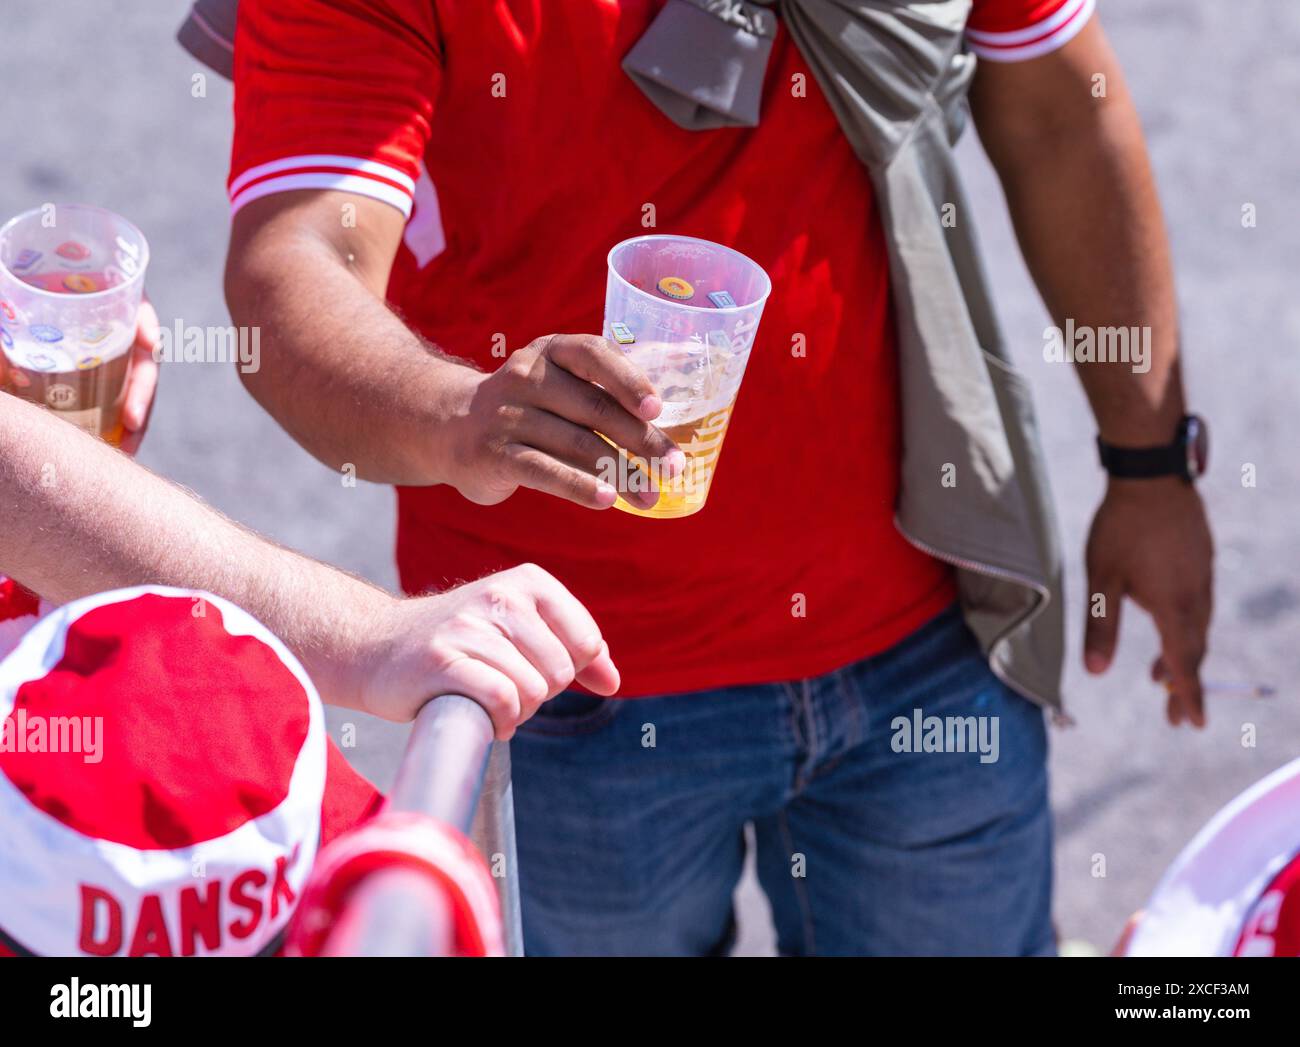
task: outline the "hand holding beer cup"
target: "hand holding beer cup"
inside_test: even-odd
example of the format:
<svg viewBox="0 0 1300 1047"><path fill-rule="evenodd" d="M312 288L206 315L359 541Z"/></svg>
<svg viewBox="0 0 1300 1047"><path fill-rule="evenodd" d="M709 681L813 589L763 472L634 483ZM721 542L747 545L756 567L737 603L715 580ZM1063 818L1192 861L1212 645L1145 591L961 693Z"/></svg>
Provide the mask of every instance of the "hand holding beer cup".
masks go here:
<svg viewBox="0 0 1300 1047"><path fill-rule="evenodd" d="M139 352L137 332L150 317L139 315L149 251L145 238L129 221L97 207L70 205L47 205L13 218L0 229L0 343L5 391L51 409L70 422L118 447L127 431L123 416L131 392L131 421L141 428L148 410L141 405L152 396L152 376L147 370L138 382L127 382Z"/></svg>
<svg viewBox="0 0 1300 1047"><path fill-rule="evenodd" d="M607 478L618 473L620 453L609 441L633 454L664 463L666 475L675 475L685 464L684 454L653 422L662 409L662 399L646 376L617 346L595 335L553 335L540 338L512 354L495 373L485 374L464 369L465 386L457 394L461 407L447 427L451 483L468 499L482 505L499 504L521 487L546 492L590 508L607 509L623 494ZM629 495L645 508L655 505L659 493L652 489Z"/></svg>
<svg viewBox="0 0 1300 1047"><path fill-rule="evenodd" d="M123 399L122 417L123 433L120 449L133 457L137 452L147 429L158 385L159 364L154 354L158 345L160 326L156 311L150 301L145 297L138 310L135 338L131 351L133 359L129 367Z"/></svg>

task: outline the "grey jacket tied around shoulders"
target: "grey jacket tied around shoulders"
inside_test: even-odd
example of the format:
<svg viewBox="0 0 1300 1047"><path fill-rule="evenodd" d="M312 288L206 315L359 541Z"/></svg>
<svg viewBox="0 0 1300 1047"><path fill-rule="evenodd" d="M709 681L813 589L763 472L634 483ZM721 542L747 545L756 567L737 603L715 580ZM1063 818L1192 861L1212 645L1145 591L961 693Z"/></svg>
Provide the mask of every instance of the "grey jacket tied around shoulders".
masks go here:
<svg viewBox="0 0 1300 1047"><path fill-rule="evenodd" d="M627 55L622 67L649 99L677 124L690 130L756 126L778 12L872 181L888 245L900 360L903 442L897 525L911 542L956 566L963 613L998 676L1024 695L1059 711L1064 637L1061 555L1037 428L1026 384L1012 366L996 319L953 149L966 119L966 97L976 63L963 44L971 0L670 0ZM807 158L810 178L816 178L816 158Z"/></svg>

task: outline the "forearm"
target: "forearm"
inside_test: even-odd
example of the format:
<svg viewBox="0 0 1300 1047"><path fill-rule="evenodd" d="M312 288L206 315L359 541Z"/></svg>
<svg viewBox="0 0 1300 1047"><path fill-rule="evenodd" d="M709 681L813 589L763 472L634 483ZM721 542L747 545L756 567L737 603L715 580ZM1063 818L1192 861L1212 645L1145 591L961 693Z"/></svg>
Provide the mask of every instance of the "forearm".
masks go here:
<svg viewBox="0 0 1300 1047"><path fill-rule="evenodd" d="M1184 408L1179 362L1179 336L1169 247L1140 124L1117 66L1111 61L1100 63L1106 72L1106 98L1092 98L1090 78L1080 77L1068 99L1057 107L1051 119L1020 127L985 106L980 135L999 172L1025 259L1055 324L1063 329L1071 322L1075 331L1128 328L1129 358L1078 362L1076 368L1105 440L1120 445L1164 444L1172 439ZM1135 360L1149 339L1149 352L1145 359Z"/></svg>
<svg viewBox="0 0 1300 1047"><path fill-rule="evenodd" d="M1135 363L1131 335L1127 362L1119 353L1072 355L1105 441L1116 445L1149 446L1171 444L1184 408L1179 368L1177 318L1168 244L1139 122L1120 69L1095 17L1059 51L1024 62L981 64L972 87L971 104L983 143L1001 178L1026 260L1058 328L1092 329L1096 351L1102 329L1138 328L1142 358ZM1212 540L1197 489L1173 476L1155 481L1111 483L1093 521L1086 550L1087 594L1085 665L1092 673L1104 672L1112 662L1119 632L1120 608L1127 597L1149 612L1161 636L1161 652L1151 671L1170 688L1167 711L1171 723L1205 721L1199 674L1212 606Z"/></svg>
<svg viewBox="0 0 1300 1047"><path fill-rule="evenodd" d="M262 621L299 656L328 703L356 706L355 687L343 671L352 657L346 645L355 638L347 623L380 613L393 599L373 586L259 538L117 452L36 407L5 396L0 413L0 572L13 576L49 600L60 603L100 591L140 584L157 584L205 590L232 600Z"/></svg>
<svg viewBox="0 0 1300 1047"><path fill-rule="evenodd" d="M226 296L236 325L258 330L261 349L259 368L240 375L247 389L309 453L336 469L350 464L362 478L378 482L422 485L442 482L442 424L464 400L463 384L477 373L462 361L454 361L418 337L382 301L388 264L364 257L365 241L349 243L349 252L313 232L310 223L275 214L242 244L233 244L226 277Z"/></svg>

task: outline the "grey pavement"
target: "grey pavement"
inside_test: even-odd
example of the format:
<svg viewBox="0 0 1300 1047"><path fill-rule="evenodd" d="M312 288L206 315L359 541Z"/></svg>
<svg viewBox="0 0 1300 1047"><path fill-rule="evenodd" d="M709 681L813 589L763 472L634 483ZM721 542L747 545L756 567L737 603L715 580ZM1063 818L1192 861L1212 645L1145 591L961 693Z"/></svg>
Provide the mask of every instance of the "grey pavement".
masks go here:
<svg viewBox="0 0 1300 1047"><path fill-rule="evenodd" d="M1300 753L1300 577L1300 416L1300 297L1295 293L1300 125L1293 102L1300 94L1300 6L1273 0L1100 0L1103 20L1122 59L1146 126L1174 245L1191 403L1212 422L1212 469L1203 486L1219 546L1217 612L1207 673L1210 677L1268 682L1279 688L1275 699L1212 698L1207 731L1170 730L1163 721L1161 696L1146 677L1156 640L1142 613L1126 608L1118 662L1105 678L1087 678L1078 665L1083 613L1082 542L1102 485L1092 442L1095 430L1070 368L1042 361L1042 332L1048 322L1017 252L998 186L973 136L962 146L987 258L1007 331L1039 405L1069 563L1069 706L1078 726L1052 732L1053 800L1057 818L1057 921L1063 935L1107 947L1185 841L1234 793ZM164 324L222 325L228 322L220 287L228 221L224 188L231 124L229 87L210 75L201 94L192 79L202 71L172 41L187 0L5 0L0 55L0 215L51 201L85 200L120 210L146 230L154 251L148 286ZM393 587L393 495L382 486L343 487L337 474L311 460L243 393L231 368L215 365L169 366L141 460L242 522L288 545ZM356 764L382 785L389 781L402 741L402 730L364 718L331 715L335 735L344 719L357 722ZM742 952L768 952L772 945L762 900L750 881L742 889ZM1257 209L1257 226L1242 227L1247 203ZM160 528L160 543L186 540ZM1242 484L1247 466L1255 472L1256 486ZM1242 744L1252 724L1256 744Z"/></svg>

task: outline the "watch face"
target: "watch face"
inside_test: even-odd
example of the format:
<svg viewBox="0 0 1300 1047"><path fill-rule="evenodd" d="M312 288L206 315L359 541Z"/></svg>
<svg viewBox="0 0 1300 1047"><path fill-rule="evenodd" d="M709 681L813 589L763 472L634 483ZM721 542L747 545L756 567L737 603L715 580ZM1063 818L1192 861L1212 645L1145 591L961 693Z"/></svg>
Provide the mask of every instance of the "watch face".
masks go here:
<svg viewBox="0 0 1300 1047"><path fill-rule="evenodd" d="M1187 472L1189 479L1196 479L1205 473L1208 462L1208 432L1204 423L1198 416L1188 416L1186 425L1185 448L1187 456Z"/></svg>

